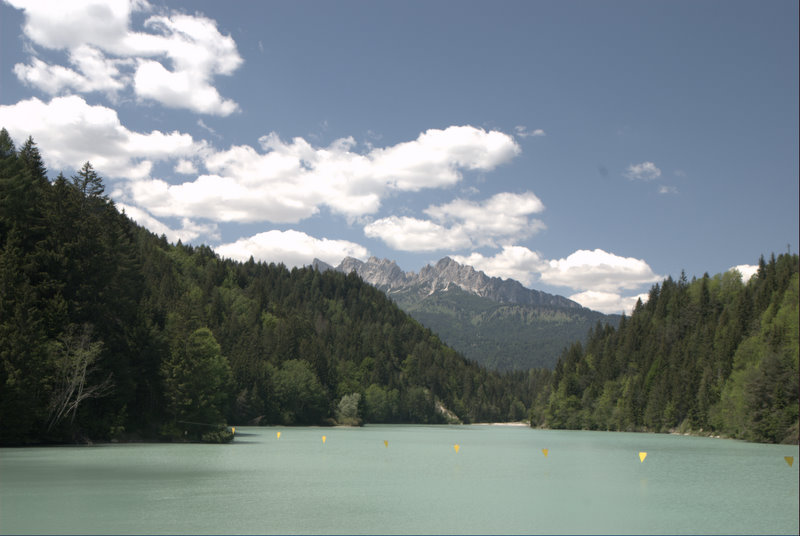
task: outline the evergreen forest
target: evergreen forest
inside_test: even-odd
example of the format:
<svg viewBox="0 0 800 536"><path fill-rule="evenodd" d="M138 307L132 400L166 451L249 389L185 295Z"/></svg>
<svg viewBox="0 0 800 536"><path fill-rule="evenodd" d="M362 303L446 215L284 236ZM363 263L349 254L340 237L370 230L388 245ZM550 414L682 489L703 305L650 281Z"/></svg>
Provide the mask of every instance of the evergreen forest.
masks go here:
<svg viewBox="0 0 800 536"><path fill-rule="evenodd" d="M453 284L447 291L436 292L414 302L392 295L402 308L465 356L493 370L526 370L531 368L552 369L565 345L575 341L585 341L587 334L596 323L616 325L619 319L618 315L607 315L584 308L565 308L509 303L501 303L465 291Z"/></svg>
<svg viewBox="0 0 800 536"><path fill-rule="evenodd" d="M219 258L210 247L173 244L134 223L109 200L101 177L88 161L74 176L49 179L41 155L31 137L17 150L6 129L0 129L0 445L117 440L226 441L230 425L495 422L531 419L531 426L576 429L708 433L762 442L798 442L798 256L789 253L760 260L758 273L745 283L736 271L691 280L667 278L614 327L599 321L584 340L567 346L554 368L498 373L463 357L357 275L249 261L243 263Z"/></svg>
<svg viewBox="0 0 800 536"><path fill-rule="evenodd" d="M88 161L74 176L49 179L40 152L30 137L18 151L5 128L0 137L0 443L11 444L97 440L228 440L226 424L432 423L518 420L526 417L539 374L535 372L497 373L467 360L398 308L385 295L356 276L256 262L241 263L221 259L207 246L173 245L132 222L107 197L102 179Z"/></svg>
<svg viewBox="0 0 800 536"><path fill-rule="evenodd" d="M684 274L676 281L670 278L651 288L646 304L639 301L629 318L623 317L617 329L598 324L591 332L585 345L576 342L562 353L546 391L539 392L531 414L532 424L551 428L708 433L759 442L798 443L799 374L798 369L798 255L787 254L760 260L758 272L745 284L736 270L688 281Z"/></svg>

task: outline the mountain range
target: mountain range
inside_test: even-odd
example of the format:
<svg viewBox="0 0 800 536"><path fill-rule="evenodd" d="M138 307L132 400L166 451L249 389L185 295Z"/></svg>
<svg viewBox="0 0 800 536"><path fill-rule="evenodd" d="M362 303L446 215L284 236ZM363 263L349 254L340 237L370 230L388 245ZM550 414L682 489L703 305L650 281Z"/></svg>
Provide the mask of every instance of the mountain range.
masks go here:
<svg viewBox="0 0 800 536"><path fill-rule="evenodd" d="M617 325L620 316L603 314L586 308L567 298L528 288L516 280L490 277L468 265L463 265L448 257L443 258L434 265L427 265L418 272L405 272L393 260L371 257L366 262L348 256L336 268L315 258L313 267L319 271L334 270L345 273L354 272L368 283L383 291L416 320L436 333L448 344L472 360L495 370L525 370L531 368L553 368L562 350L573 342L585 340L590 329L599 322Z"/></svg>

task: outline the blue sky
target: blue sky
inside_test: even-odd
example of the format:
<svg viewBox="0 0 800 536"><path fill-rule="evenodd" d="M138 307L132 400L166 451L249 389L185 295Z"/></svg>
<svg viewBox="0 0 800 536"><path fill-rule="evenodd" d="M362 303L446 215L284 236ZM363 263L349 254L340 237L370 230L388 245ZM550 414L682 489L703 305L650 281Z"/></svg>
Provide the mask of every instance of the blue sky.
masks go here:
<svg viewBox="0 0 800 536"><path fill-rule="evenodd" d="M608 312L626 310L655 282L685 270L690 277L756 263L758 256L798 249L798 7L796 1L725 1L287 2L4 1L0 6L0 122L19 145L31 134L42 151L51 174L71 175L88 159L106 180L106 191L133 219L171 240L212 245L222 256L302 266L317 257L335 265L345 256L391 258L409 272L448 255L494 276L515 278L530 287L568 296L591 308Z"/></svg>

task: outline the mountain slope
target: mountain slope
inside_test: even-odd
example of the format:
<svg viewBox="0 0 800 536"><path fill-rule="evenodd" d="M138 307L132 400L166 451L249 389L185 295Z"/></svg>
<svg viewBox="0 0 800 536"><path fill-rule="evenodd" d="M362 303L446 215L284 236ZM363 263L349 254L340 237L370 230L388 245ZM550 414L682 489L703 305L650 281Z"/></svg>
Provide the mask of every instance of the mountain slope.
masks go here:
<svg viewBox="0 0 800 536"><path fill-rule="evenodd" d="M566 298L527 288L515 280L490 277L470 266L462 265L446 257L435 264L426 266L418 273L402 271L394 261L372 257L366 262L347 257L335 270L346 273L354 272L367 282L384 291L406 312L440 336L445 342L471 359L495 370L523 370L531 368L553 368L562 350L573 342L585 340L587 334L598 322L616 325L620 318L589 310ZM319 271L333 268L316 260L314 265Z"/></svg>
<svg viewBox="0 0 800 536"><path fill-rule="evenodd" d="M88 163L73 177L48 181L41 158L32 140L18 153L5 129L0 128L0 445L109 439L226 440L225 424L318 424L370 422L439 423L456 419L467 421L521 420L528 411L535 385L525 373L499 375L466 359L401 310L385 294L354 275L222 259L206 246L172 245L132 222L104 194L103 181Z"/></svg>
<svg viewBox="0 0 800 536"><path fill-rule="evenodd" d="M617 329L608 327L593 331L585 345L575 344L563 353L553 374L551 393L540 392L532 414L532 424L558 428L611 430L682 431L705 431L753 441L796 444L798 440L798 357L800 344L798 340L798 255L783 254L766 262L762 257L757 274L744 283L734 271L690 281L667 279L652 288L646 303L638 305Z"/></svg>

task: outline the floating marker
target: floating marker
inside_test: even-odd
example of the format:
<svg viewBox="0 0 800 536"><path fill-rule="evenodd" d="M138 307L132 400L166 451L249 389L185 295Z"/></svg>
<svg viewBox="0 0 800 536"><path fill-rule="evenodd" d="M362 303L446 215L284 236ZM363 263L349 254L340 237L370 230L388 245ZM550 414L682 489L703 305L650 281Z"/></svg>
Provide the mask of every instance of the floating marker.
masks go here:
<svg viewBox="0 0 800 536"><path fill-rule="evenodd" d="M389 448L388 447L388 440L384 440L384 443L385 447Z"/></svg>
<svg viewBox="0 0 800 536"><path fill-rule="evenodd" d="M455 452L458 453L460 448L460 445L456 444L455 443L454 448Z"/></svg>
<svg viewBox="0 0 800 536"><path fill-rule="evenodd" d="M640 463L641 462L643 463L647 455L647 452L639 452Z"/></svg>
<svg viewBox="0 0 800 536"><path fill-rule="evenodd" d="M279 430L277 433L277 439L280 439L281 433Z"/></svg>
<svg viewBox="0 0 800 536"><path fill-rule="evenodd" d="M542 451L543 455L546 457L548 456L549 450L545 448L543 448Z"/></svg>
<svg viewBox="0 0 800 536"><path fill-rule="evenodd" d="M325 443L326 441L326 437L324 434L322 437L322 442Z"/></svg>
<svg viewBox="0 0 800 536"><path fill-rule="evenodd" d="M791 467L793 466L794 457L792 456L785 456L784 458L787 464Z"/></svg>

